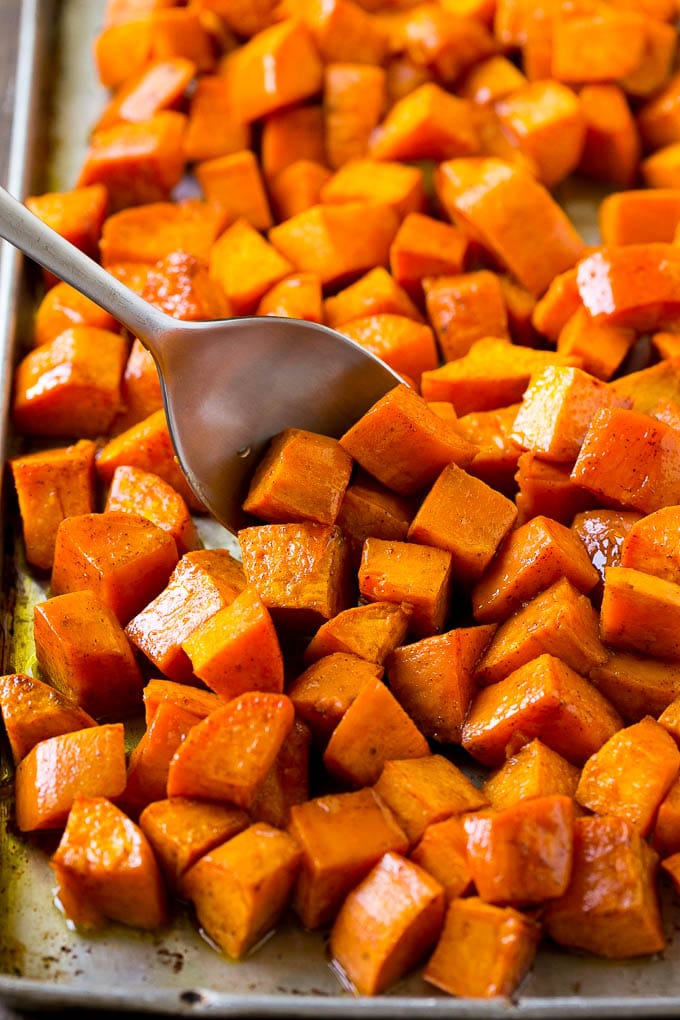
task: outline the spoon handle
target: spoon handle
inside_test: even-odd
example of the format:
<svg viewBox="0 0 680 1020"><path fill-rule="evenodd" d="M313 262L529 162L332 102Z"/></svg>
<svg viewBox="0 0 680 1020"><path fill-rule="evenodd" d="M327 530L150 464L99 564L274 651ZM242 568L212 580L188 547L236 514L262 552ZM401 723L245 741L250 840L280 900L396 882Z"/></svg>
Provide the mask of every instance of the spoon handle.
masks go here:
<svg viewBox="0 0 680 1020"><path fill-rule="evenodd" d="M155 341L167 328L168 317L141 298L105 270L101 266L48 226L8 193L4 188L0 187L0 236L22 251L26 255L89 298L107 311L148 347L153 354L158 354Z"/></svg>

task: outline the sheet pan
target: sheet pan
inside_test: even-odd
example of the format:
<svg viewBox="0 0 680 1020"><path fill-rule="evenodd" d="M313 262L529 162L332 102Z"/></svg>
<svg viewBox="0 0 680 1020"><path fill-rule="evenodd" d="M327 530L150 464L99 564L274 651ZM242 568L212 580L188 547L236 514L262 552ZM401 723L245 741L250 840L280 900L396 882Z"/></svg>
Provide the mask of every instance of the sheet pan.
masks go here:
<svg viewBox="0 0 680 1020"><path fill-rule="evenodd" d="M668 898L664 906L669 945L666 952L649 960L612 963L545 947L515 999L486 1002L454 999L435 992L416 974L379 999L358 999L342 989L329 966L325 940L289 922L245 961L231 964L204 941L188 919L179 914L171 929L145 936L114 926L95 936L82 937L69 930L53 902L52 880L48 862L49 840L25 840L12 827L12 770L5 748L0 771L0 999L29 1008L98 1008L214 1016L447 1018L508 1017L527 1018L676 1015L680 1012L680 934L674 938L680 916ZM95 81L90 45L101 21L104 0L23 0L17 50L19 55L8 183L14 194L72 186L87 139L87 130L104 98ZM4 672L32 670L33 660L30 627L32 602L44 596L44 588L23 566L11 491L5 491L3 503L8 536L3 563L2 611ZM15 440L6 425L11 371L27 330L34 303L34 277L17 254L5 247L0 264L0 329L2 336L2 450L6 457ZM589 239L593 240L592 197L577 189L564 197Z"/></svg>

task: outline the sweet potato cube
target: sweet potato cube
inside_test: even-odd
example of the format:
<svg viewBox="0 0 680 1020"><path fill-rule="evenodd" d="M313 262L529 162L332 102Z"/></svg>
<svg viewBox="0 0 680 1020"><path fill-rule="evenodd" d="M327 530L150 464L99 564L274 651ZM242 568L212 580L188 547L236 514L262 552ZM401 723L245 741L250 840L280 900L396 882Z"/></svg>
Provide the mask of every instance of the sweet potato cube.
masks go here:
<svg viewBox="0 0 680 1020"><path fill-rule="evenodd" d="M577 534L558 522L540 514L510 533L499 549L497 555L473 589L472 597L474 618L481 622L501 622L540 592L564 577L580 592L586 593L592 590L598 582L598 574Z"/></svg>
<svg viewBox="0 0 680 1020"><path fill-rule="evenodd" d="M272 204L277 220L282 221L292 219L318 205L323 187L331 175L331 171L324 165L316 161L299 159L283 168L270 182L269 189Z"/></svg>
<svg viewBox="0 0 680 1020"><path fill-rule="evenodd" d="M121 464L131 465L156 474L161 477L180 493L191 510L201 511L202 505L190 487L177 461L169 434L165 412L160 408L134 424L111 439L100 449L96 459L97 471L105 484L110 484L115 470ZM158 384L157 373L154 381Z"/></svg>
<svg viewBox="0 0 680 1020"><path fill-rule="evenodd" d="M145 686L143 693L146 727L150 726L157 711L165 703L170 703L195 716L197 720L204 718L218 708L223 707L224 702L217 694L192 685L159 678L151 678Z"/></svg>
<svg viewBox="0 0 680 1020"><path fill-rule="evenodd" d="M363 685L333 731L323 755L324 765L331 775L354 787L370 785L377 781L386 760L418 758L431 754L425 738L381 680L375 679Z"/></svg>
<svg viewBox="0 0 680 1020"><path fill-rule="evenodd" d="M678 662L680 661L680 639L678 628L680 617L680 585L629 567L608 567L605 572L605 579L600 622L602 639L612 646Z"/></svg>
<svg viewBox="0 0 680 1020"><path fill-rule="evenodd" d="M623 542L635 522L640 520L641 515L637 511L597 510L584 511L575 515L571 526L582 542L593 565L603 581L606 567L620 565Z"/></svg>
<svg viewBox="0 0 680 1020"><path fill-rule="evenodd" d="M195 551L185 554L179 561L163 591L129 622L126 633L131 642L165 675L178 682L188 682L192 676L191 662L180 645L193 630L224 606L229 604L245 587L246 583L242 567L225 549Z"/></svg>
<svg viewBox="0 0 680 1020"><path fill-rule="evenodd" d="M648 834L659 806L677 776L680 765L680 752L675 742L665 729L649 715L638 722L617 732L584 764L575 797L579 803L600 815L614 815L627 819L644 837Z"/></svg>
<svg viewBox="0 0 680 1020"><path fill-rule="evenodd" d="M130 465L119 465L114 471L105 505L105 512L129 512L146 518L171 535L175 541L178 553L182 555L186 552L199 549L201 545L197 530L183 497L167 482L155 474Z"/></svg>
<svg viewBox="0 0 680 1020"><path fill-rule="evenodd" d="M517 508L513 502L452 462L444 468L425 497L410 526L408 534L409 541L448 550L452 557L452 571L455 578L464 583L476 582L488 567L502 541L515 523Z"/></svg>
<svg viewBox="0 0 680 1020"><path fill-rule="evenodd" d="M387 266L390 246L397 230L399 220L397 214L380 202L348 201L338 205L314 205L288 218L270 230L269 239L275 248L299 270L319 273L323 286L334 287L347 283L378 265Z"/></svg>
<svg viewBox="0 0 680 1020"><path fill-rule="evenodd" d="M351 160L360 159L368 155L372 133L379 123L386 104L386 72L383 67L356 62L353 55L350 62L337 62L326 65L324 77L324 141L329 165L336 169Z"/></svg>
<svg viewBox="0 0 680 1020"><path fill-rule="evenodd" d="M95 126L95 130L107 128L122 121L137 123L148 119L163 109L175 109L180 103L188 87L196 75L196 63L182 56L170 56L166 59L153 60L125 82L115 93L104 109Z"/></svg>
<svg viewBox="0 0 680 1020"><path fill-rule="evenodd" d="M372 159L413 161L430 159L438 161L475 154L480 150L472 104L453 95L433 82L423 84L396 102L391 108L372 138L370 152Z"/></svg>
<svg viewBox="0 0 680 1020"><path fill-rule="evenodd" d="M485 811L469 815L463 820L467 838L467 854L473 880L479 896L485 901L499 905L525 905L541 903L564 893L571 877L573 846L574 803L572 798L564 795L548 795L517 803L495 811Z"/></svg>
<svg viewBox="0 0 680 1020"><path fill-rule="evenodd" d="M147 805L141 813L138 823L151 845L165 877L173 889L177 889L184 873L206 854L242 831L250 825L248 815L242 809L188 798L177 797L155 801Z"/></svg>
<svg viewBox="0 0 680 1020"><path fill-rule="evenodd" d="M450 609L451 599L452 556L446 550L410 543L368 538L365 543L358 575L360 594L369 601L385 601L409 605L411 609L409 628L415 637L426 637L443 631Z"/></svg>
<svg viewBox="0 0 680 1020"><path fill-rule="evenodd" d="M528 385L532 375L549 365L572 365L576 359L550 351L537 350L515 345L503 339L485 337L474 342L466 354L446 363L439 368L424 373L421 382L421 392L425 400L445 400L453 403L458 415L504 407L519 401Z"/></svg>
<svg viewBox="0 0 680 1020"><path fill-rule="evenodd" d="M238 696L197 723L177 750L170 764L167 788L168 796L185 796L234 803L237 807L249 808L274 761L286 736L293 724L294 710L291 701L284 695L267 692L251 691Z"/></svg>
<svg viewBox="0 0 680 1020"><path fill-rule="evenodd" d="M432 329L426 324L403 315L384 312L356 319L339 327L341 332L383 361L395 371L413 382L418 389L423 372L433 369L438 363L437 347Z"/></svg>
<svg viewBox="0 0 680 1020"><path fill-rule="evenodd" d="M110 269L120 263L144 263L153 264L168 257L170 253L182 253L195 256L201 263L207 262L211 246L225 226L225 216L219 209L200 199L188 199L178 202L153 202L140 206L124 209L108 217L104 223L100 246L103 265Z"/></svg>
<svg viewBox="0 0 680 1020"><path fill-rule="evenodd" d="M454 815L476 810L487 803L484 796L456 765L440 755L432 754L421 758L386 761L374 788L376 792L391 810L413 846L421 839L428 825Z"/></svg>
<svg viewBox="0 0 680 1020"><path fill-rule="evenodd" d="M634 345L638 335L632 328L614 325L594 319L584 306L580 306L565 322L557 338L557 352L579 360L582 369L598 379L606 381L610 380L615 374Z"/></svg>
<svg viewBox="0 0 680 1020"><path fill-rule="evenodd" d="M373 406L340 440L342 446L371 474L388 487L401 494L413 494L431 482L445 466L453 462L465 467L474 458L475 448L460 436L456 428L436 415L416 393L405 385L399 385L377 401Z"/></svg>
<svg viewBox="0 0 680 1020"><path fill-rule="evenodd" d="M448 86L455 82L473 65L496 51L496 44L484 24L474 18L462 16L453 10L423 3L408 11L404 28L407 53L414 62L431 66L438 79Z"/></svg>
<svg viewBox="0 0 680 1020"><path fill-rule="evenodd" d="M460 743L462 729L476 686L474 674L477 663L494 633L494 626L458 628L395 648L386 663L390 690L426 737L444 743Z"/></svg>
<svg viewBox="0 0 680 1020"><path fill-rule="evenodd" d="M92 258L98 255L98 244L103 222L108 209L108 197L106 188L102 184L97 183L62 192L51 192L26 198L25 204L30 211L54 230Z"/></svg>
<svg viewBox="0 0 680 1020"><path fill-rule="evenodd" d="M167 432L160 382L155 361L149 351L135 338L130 349L124 372L122 383L122 406L111 425L111 433L115 436L138 424L158 412ZM181 478L181 472L175 464L175 473ZM190 489L185 481L184 491ZM147 463L147 470L151 470L151 465Z"/></svg>
<svg viewBox="0 0 680 1020"><path fill-rule="evenodd" d="M588 598L580 593L566 578L562 578L543 592L534 597L499 627L478 666L477 675L479 681L484 684L495 683L536 656L546 653L559 657L566 665L586 676L592 669L606 661L607 654L599 640L598 617Z"/></svg>
<svg viewBox="0 0 680 1020"><path fill-rule="evenodd" d="M407 632L410 613L402 606L387 602L376 602L349 608L321 625L305 650L304 657L305 662L312 663L333 653L349 653L375 664L382 665L389 654L403 643Z"/></svg>
<svg viewBox="0 0 680 1020"><path fill-rule="evenodd" d="M324 140L324 110L320 104L310 104L290 107L266 117L262 125L261 146L262 169L266 180L270 185L280 172L298 161L307 161L323 165L327 162Z"/></svg>
<svg viewBox="0 0 680 1020"><path fill-rule="evenodd" d="M641 14L631 10L618 10L605 7L593 12L583 12L578 9L564 11L556 21L553 36L552 74L557 80L571 82L584 82L619 79L635 71L642 59L645 42L644 19Z"/></svg>
<svg viewBox="0 0 680 1020"><path fill-rule="evenodd" d="M634 523L626 535L622 544L620 564L622 567L636 569L674 583L680 583L680 551L677 538L677 528L680 511L677 506L668 506L649 514Z"/></svg>
<svg viewBox="0 0 680 1020"><path fill-rule="evenodd" d="M412 498L399 496L359 468L346 489L336 522L343 532L348 543L352 562L358 569L365 540L370 537L401 541L406 539L409 526L415 511L415 503Z"/></svg>
<svg viewBox="0 0 680 1020"><path fill-rule="evenodd" d="M136 817L146 805L165 798L169 766L176 751L200 717L168 700L160 703L151 721L130 755L128 764L127 783L121 798L121 804L129 815Z"/></svg>
<svg viewBox="0 0 680 1020"><path fill-rule="evenodd" d="M271 287L292 271L293 265L265 240L246 219L240 218L224 231L212 247L210 255L210 273L222 287L236 315L245 315L254 312L261 298Z"/></svg>
<svg viewBox="0 0 680 1020"><path fill-rule="evenodd" d="M113 610L94 592L86 589L54 596L34 606L34 637L38 664L42 673L54 687L95 717L121 717L140 709L144 681L131 647Z"/></svg>
<svg viewBox="0 0 680 1020"><path fill-rule="evenodd" d="M92 591L112 610L123 625L160 593L178 561L176 544L172 536L144 517L126 512L111 511L67 517L60 525L57 532L50 590L55 595L85 590Z"/></svg>
<svg viewBox="0 0 680 1020"><path fill-rule="evenodd" d="M499 54L491 56L475 65L470 69L460 87L460 95L479 105L490 104L527 84L527 79L520 69L509 59ZM454 0L459 7L466 5L466 0Z"/></svg>
<svg viewBox="0 0 680 1020"><path fill-rule="evenodd" d="M184 150L188 161L193 162L213 159L248 148L251 138L250 127L242 119L233 99L229 75L202 74L197 78L191 97L184 140Z"/></svg>
<svg viewBox="0 0 680 1020"><path fill-rule="evenodd" d="M80 170L78 187L102 183L108 191L110 211L114 212L131 205L167 200L172 190L179 181L185 168L185 156L183 146L186 116L176 111L164 110L139 123L120 123L94 133Z"/></svg>
<svg viewBox="0 0 680 1020"><path fill-rule="evenodd" d="M591 315L598 320L644 332L651 332L662 328L665 322L676 320L680 303L680 254L676 245L658 243L632 244L598 250L580 261L577 271L577 281L581 300ZM664 186L659 179L654 186ZM660 159L658 152L653 158Z"/></svg>
<svg viewBox="0 0 680 1020"><path fill-rule="evenodd" d="M286 19L257 33L235 52L229 55L226 71L230 81L234 106L242 119L248 123L278 111L313 96L321 90L323 81L323 65L308 28L300 20Z"/></svg>
<svg viewBox="0 0 680 1020"><path fill-rule="evenodd" d="M424 970L423 979L450 994L472 998L491 998L511 995L532 965L540 936L540 928L537 921L511 907L501 907L486 903L477 897L452 900L447 910L443 931L434 952Z"/></svg>
<svg viewBox="0 0 680 1020"><path fill-rule="evenodd" d="M157 59L167 59L171 57L183 56L193 61L199 72L206 72L213 68L215 60L211 37L198 10L191 7L178 10L176 6L157 9L151 12L152 29L151 40L151 55Z"/></svg>
<svg viewBox="0 0 680 1020"><path fill-rule="evenodd" d="M501 810L514 804L537 797L559 796L574 797L579 777L579 769L537 738L522 746L518 752L507 759L483 784L483 792L495 809Z"/></svg>
<svg viewBox="0 0 680 1020"><path fill-rule="evenodd" d="M361 659L354 654L338 651L324 656L304 670L287 688L287 693L294 705L297 715L307 723L317 741L325 743L365 684L382 679L383 669L378 664Z"/></svg>
<svg viewBox="0 0 680 1020"><path fill-rule="evenodd" d="M478 450L473 460L466 470L493 488L512 498L515 494L517 488L515 480L519 459L522 452L519 446L512 438L512 429L519 404L512 404L508 407L469 413L457 419L457 426L462 435L477 446Z"/></svg>
<svg viewBox="0 0 680 1020"><path fill-rule="evenodd" d="M319 277L312 273L296 273L286 277L267 291L259 303L256 314L261 315L273 315L306 320L319 323L323 321L322 291Z"/></svg>
<svg viewBox="0 0 680 1020"><path fill-rule="evenodd" d="M33 324L33 340L36 347L52 340L65 330L75 325L86 325L115 332L117 328L116 320L93 301L83 295L70 285L61 281L48 290L37 307Z"/></svg>
<svg viewBox="0 0 680 1020"><path fill-rule="evenodd" d="M330 63L352 60L360 63L381 65L387 53L387 37L379 22L357 4L348 0L285 0L283 7L290 17L299 18L307 25L313 36L324 63Z"/></svg>
<svg viewBox="0 0 680 1020"><path fill-rule="evenodd" d="M619 394L630 398L632 410L663 420L663 416L657 413L660 406L669 401L677 404L680 399L680 358L673 355L648 367L622 376L611 383L611 388Z"/></svg>
<svg viewBox="0 0 680 1020"><path fill-rule="evenodd" d="M622 720L616 711L592 684L554 656L543 654L520 667L504 679L481 690L473 700L467 719L463 727L462 744L469 753L486 765L497 766L531 740L538 738L574 765L581 765L622 726Z"/></svg>
<svg viewBox="0 0 680 1020"><path fill-rule="evenodd" d="M129 11L119 19L115 18L106 24L95 40L94 53L97 71L101 84L107 89L117 89L133 76L141 72L151 59L152 31L152 23L149 10Z"/></svg>
<svg viewBox="0 0 680 1020"><path fill-rule="evenodd" d="M420 313L406 292L383 267L376 267L358 280L335 295L328 298L325 303L326 323L333 328L338 328L354 320L383 313L402 316L417 321L423 321Z"/></svg>
<svg viewBox="0 0 680 1020"><path fill-rule="evenodd" d="M18 827L22 832L63 827L74 801L80 797L118 797L124 790L126 779L124 735L122 722L84 728L48 738L37 743L20 762L15 773L16 817Z"/></svg>
<svg viewBox="0 0 680 1020"><path fill-rule="evenodd" d="M243 218L257 230L266 231L272 224L272 218L262 176L256 156L248 148L201 162L196 168L196 176L206 200L219 206L231 220Z"/></svg>
<svg viewBox="0 0 680 1020"><path fill-rule="evenodd" d="M466 850L467 839L463 822L463 816L454 815L442 821L428 825L422 837L410 855L410 859L419 865L443 886L447 901L457 898L469 891L472 881Z"/></svg>
<svg viewBox="0 0 680 1020"><path fill-rule="evenodd" d="M330 951L334 964L340 968L358 994L373 995L386 989L410 970L423 958L438 938L444 918L445 898L441 884L418 865L394 853L387 852L359 885L348 894L336 918L330 936Z"/></svg>
<svg viewBox="0 0 680 1020"><path fill-rule="evenodd" d="M80 324L67 329L53 340L34 349L25 356L16 369L13 408L13 419L18 429L27 434L61 437L79 436L86 438L95 438L108 431L121 404L121 382L127 354L127 343L119 334Z"/></svg>
<svg viewBox="0 0 680 1020"><path fill-rule="evenodd" d="M372 789L362 789L355 792L323 795L291 808L289 831L302 851L302 864L293 897L293 907L305 927L311 929L322 927L332 921L346 896L367 874L386 852L406 853L408 840L389 810ZM355 837L361 832L361 840Z"/></svg>
<svg viewBox="0 0 680 1020"><path fill-rule="evenodd" d="M205 855L185 873L181 883L182 894L193 903L199 922L213 941L232 958L239 959L274 927L287 907L301 858L300 850L289 835L258 821Z"/></svg>
<svg viewBox="0 0 680 1020"><path fill-rule="evenodd" d="M262 821L284 830L290 821L290 816L293 805L303 803L309 799L310 773L310 746L312 737L309 727L300 719L296 718L282 745L249 810L251 818L255 821Z"/></svg>
<svg viewBox="0 0 680 1020"><path fill-rule="evenodd" d="M452 361L466 355L474 343L486 337L509 338L507 310L499 276L486 269L473 272L424 278L422 282L428 316L433 326L444 361Z"/></svg>
<svg viewBox="0 0 680 1020"><path fill-rule="evenodd" d="M603 957L620 959L659 952L666 947L655 881L657 856L630 822L623 818L610 815L577 818L574 822L574 849L571 881L565 893L545 905L544 921L547 934L558 944L584 950Z"/></svg>
<svg viewBox="0 0 680 1020"><path fill-rule="evenodd" d="M415 212L407 215L402 221L390 248L390 267L393 277L416 300L422 297L422 279L462 273L470 243L464 232L456 227L420 213Z"/></svg>
<svg viewBox="0 0 680 1020"><path fill-rule="evenodd" d="M353 202L379 202L391 208L401 220L408 213L425 211L425 195L422 171L417 167L395 162L376 163L370 160L353 160L336 171L323 187L321 193L321 203L326 204Z"/></svg>
<svg viewBox="0 0 680 1020"><path fill-rule="evenodd" d="M12 458L9 463L18 499L26 557L30 564L44 570L51 570L57 530L63 518L93 512L95 508L94 477L95 442L88 440L80 440L71 446L34 452Z"/></svg>
<svg viewBox="0 0 680 1020"><path fill-rule="evenodd" d="M312 520L320 524L331 525L335 523L352 468L351 457L334 438L300 429L289 428L274 437L254 473L242 508L247 512L267 521L289 523L301 520Z"/></svg>
<svg viewBox="0 0 680 1020"><path fill-rule="evenodd" d="M605 663L591 671L590 679L626 720L636 722L648 715L659 716L680 693L680 662L672 662L649 658L643 655L621 651L612 651Z"/></svg>
<svg viewBox="0 0 680 1020"><path fill-rule="evenodd" d="M518 524L522 524L534 517L540 515L552 518L565 525L569 525L577 514L590 510L596 505L596 500L588 491L580 486L572 477L571 464L558 464L544 461L532 452L523 452L518 459L516 476L517 492L515 499L518 511Z"/></svg>
<svg viewBox="0 0 680 1020"><path fill-rule="evenodd" d="M74 701L41 680L24 674L8 674L0 678L0 716L3 722L15 766L40 741L69 732L96 725L95 720Z"/></svg>
<svg viewBox="0 0 680 1020"><path fill-rule="evenodd" d="M154 930L168 922L168 909L165 888L159 868L150 845L141 829L105 796L79 796L73 803L60 843L49 861L57 877L56 897L68 921L87 930L100 927L110 920L143 929Z"/></svg>
<svg viewBox="0 0 680 1020"><path fill-rule="evenodd" d="M572 267L584 253L583 242L567 217L544 186L525 171L503 160L490 157L473 157L446 161L437 169L436 184L438 196L449 217L462 225L469 235L483 244L528 291L539 297L556 275Z"/></svg>
<svg viewBox="0 0 680 1020"><path fill-rule="evenodd" d="M571 367L551 366L533 377L525 393L514 424L513 437L522 446L549 460L569 462L576 460L586 433L595 414L604 407L625 407L629 405L625 397L620 397L603 383L579 369Z"/></svg>
<svg viewBox="0 0 680 1020"><path fill-rule="evenodd" d="M245 588L230 604L223 607L196 627L182 643L182 649L189 656L194 674L226 701L249 690L279 692L283 691L283 659L277 635L270 614L253 588Z"/></svg>
<svg viewBox="0 0 680 1020"><path fill-rule="evenodd" d="M243 529L238 533L247 583L254 588L276 621L282 620L299 628L316 627L348 606L348 551L339 527L313 522L263 525Z"/></svg>
<svg viewBox="0 0 680 1020"><path fill-rule="evenodd" d="M146 301L175 318L187 321L198 321L227 318L231 315L231 306L220 284L210 276L207 265L199 261L195 256L178 251L172 252L149 268L141 294Z"/></svg>
<svg viewBox="0 0 680 1020"><path fill-rule="evenodd" d="M585 139L579 162L579 171L590 178L621 188L630 188L636 181L641 152L641 141L638 127L624 91L617 83L605 82L586 85L581 88L579 94L585 126ZM604 244L612 243L610 236L604 232L602 236ZM607 200L602 203L601 209Z"/></svg>

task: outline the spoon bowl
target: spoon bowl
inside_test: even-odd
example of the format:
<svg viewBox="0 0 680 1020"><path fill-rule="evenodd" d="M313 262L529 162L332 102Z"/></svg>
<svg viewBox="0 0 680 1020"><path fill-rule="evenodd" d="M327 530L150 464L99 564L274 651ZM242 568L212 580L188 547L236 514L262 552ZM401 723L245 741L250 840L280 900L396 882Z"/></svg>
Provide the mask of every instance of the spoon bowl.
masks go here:
<svg viewBox="0 0 680 1020"><path fill-rule="evenodd" d="M158 369L171 439L180 465L199 501L234 535L248 520L241 507L256 461L271 437L285 428L296 427L339 437L381 396L403 380L385 364L350 339L325 326L301 320L266 316L203 322L185 322L170 317L139 297L35 216L0 187L0 236L105 309L143 343L153 356Z"/></svg>

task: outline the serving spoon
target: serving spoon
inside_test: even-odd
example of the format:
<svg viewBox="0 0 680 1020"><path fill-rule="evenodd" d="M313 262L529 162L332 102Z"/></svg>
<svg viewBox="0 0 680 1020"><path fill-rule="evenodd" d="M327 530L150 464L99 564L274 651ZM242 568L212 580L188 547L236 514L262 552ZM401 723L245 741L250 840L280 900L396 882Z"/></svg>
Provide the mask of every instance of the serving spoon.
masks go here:
<svg viewBox="0 0 680 1020"><path fill-rule="evenodd" d="M249 520L240 507L257 459L272 436L290 426L335 436L341 435L380 397L403 380L384 363L345 336L325 326L301 320L267 316L200 322L179 321L149 304L34 215L4 189L0 188L0 236L105 309L145 345L157 364L171 439L180 465L193 491L207 510L234 535Z"/></svg>

